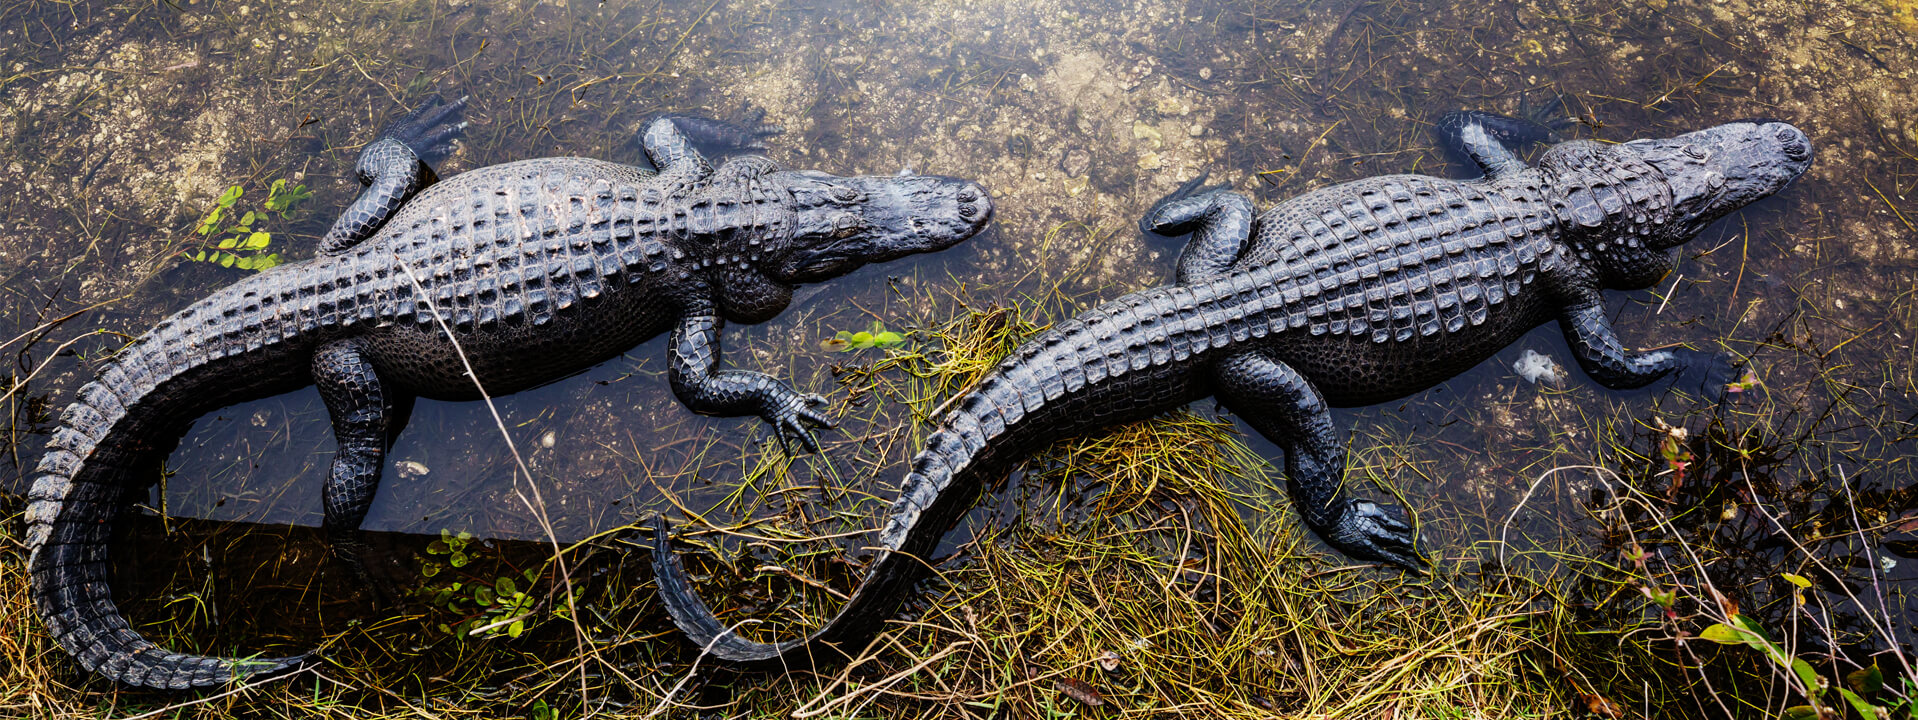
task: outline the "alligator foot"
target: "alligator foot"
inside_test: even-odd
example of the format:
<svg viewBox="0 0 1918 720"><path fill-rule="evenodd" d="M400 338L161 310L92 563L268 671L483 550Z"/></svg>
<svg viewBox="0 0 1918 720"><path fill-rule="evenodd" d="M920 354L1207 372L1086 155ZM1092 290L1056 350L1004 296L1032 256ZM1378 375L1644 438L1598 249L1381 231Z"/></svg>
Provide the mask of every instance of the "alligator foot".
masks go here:
<svg viewBox="0 0 1918 720"><path fill-rule="evenodd" d="M1541 104L1533 105L1528 98L1522 99L1516 113L1516 117L1544 129L1546 138L1543 142L1556 143L1563 141L1562 132L1569 129L1577 124L1577 118L1564 114L1564 96L1554 93L1549 100Z"/></svg>
<svg viewBox="0 0 1918 720"><path fill-rule="evenodd" d="M732 122L695 116L671 115L661 116L669 120L690 140L702 146L712 156L746 153L763 153L769 149L766 141L782 133L784 129L781 125L764 123L765 111L745 104Z"/></svg>
<svg viewBox="0 0 1918 720"><path fill-rule="evenodd" d="M1425 572L1427 563L1415 550L1416 534L1408 524L1396 518L1381 506L1371 501L1353 501L1344 511L1329 530L1320 534L1326 542L1350 557L1386 562L1416 573Z"/></svg>
<svg viewBox="0 0 1918 720"><path fill-rule="evenodd" d="M782 446L788 456L792 455L789 441L796 441L808 452L817 454L822 448L810 428L830 429L837 426L837 421L824 412L830 402L825 397L815 394L798 394L794 393L764 415L764 419L773 426Z"/></svg>
<svg viewBox="0 0 1918 720"><path fill-rule="evenodd" d="M1681 350L1675 351L1682 366L1676 374L1675 388L1689 392L1696 392L1709 402L1714 404L1724 400L1732 384L1739 381L1743 373L1738 363L1738 357L1729 353L1711 353L1687 350Z"/></svg>
<svg viewBox="0 0 1918 720"><path fill-rule="evenodd" d="M453 139L461 136L469 124L460 117L470 97L464 96L450 103L444 102L440 95L435 94L407 114L397 119L382 132L382 137L390 137L404 144L416 154L422 162L433 163L451 153Z"/></svg>

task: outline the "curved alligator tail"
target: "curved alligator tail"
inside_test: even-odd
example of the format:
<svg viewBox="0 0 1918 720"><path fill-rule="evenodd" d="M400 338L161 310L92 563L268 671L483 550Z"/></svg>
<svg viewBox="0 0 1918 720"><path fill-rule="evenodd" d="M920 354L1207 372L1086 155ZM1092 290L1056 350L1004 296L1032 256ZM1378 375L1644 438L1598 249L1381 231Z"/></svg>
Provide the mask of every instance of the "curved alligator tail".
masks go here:
<svg viewBox="0 0 1918 720"><path fill-rule="evenodd" d="M1249 280L1159 288L1122 297L1060 324L1025 343L961 399L914 460L878 536L879 556L870 565L868 575L837 615L806 638L774 644L753 642L730 630L692 589L681 560L671 551L663 522L656 530L654 565L662 600L677 626L716 659L737 664L803 666L854 656L906 599L910 585L927 574L927 560L943 534L973 505L982 487L1003 475L1030 451L1051 441L1115 423L1147 418L1208 395L1203 373L1190 372L1190 365L1236 336L1267 333L1261 310L1275 298ZM1232 317L1232 324L1208 325L1184 320L1221 316Z"/></svg>
<svg viewBox="0 0 1918 720"><path fill-rule="evenodd" d="M250 660L204 657L167 651L142 637L118 611L110 590L108 541L115 516L124 508L129 494L146 486L129 480L145 476L176 445L189 424L207 410L208 397L225 397L219 405L231 404L235 397L262 397L298 387L306 374L273 361L291 340L272 313L249 318L244 330L221 333L208 321L216 306L257 283L242 282L169 318L122 350L66 411L37 469L38 475L28 495L27 542L32 598L51 635L86 668L128 685L172 689L220 685L240 677L284 671L305 661L303 656Z"/></svg>

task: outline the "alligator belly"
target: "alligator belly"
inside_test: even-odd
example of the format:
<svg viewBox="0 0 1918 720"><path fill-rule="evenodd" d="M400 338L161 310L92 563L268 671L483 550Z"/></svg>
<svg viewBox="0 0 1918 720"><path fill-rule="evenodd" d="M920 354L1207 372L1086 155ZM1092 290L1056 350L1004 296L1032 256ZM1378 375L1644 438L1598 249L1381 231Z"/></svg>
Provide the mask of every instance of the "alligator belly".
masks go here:
<svg viewBox="0 0 1918 720"><path fill-rule="evenodd" d="M1407 338L1394 334L1381 341L1370 335L1311 335L1301 331L1280 337L1271 352L1309 378L1334 407L1356 407L1394 400L1430 388L1484 361L1551 317L1539 309L1509 305L1497 308L1478 325L1467 323L1455 330L1441 329L1425 336L1415 330Z"/></svg>
<svg viewBox="0 0 1918 720"><path fill-rule="evenodd" d="M603 296L544 314L521 314L488 323L453 328L451 339L435 320L382 327L367 335L371 358L383 377L423 397L446 400L476 399L479 395L474 382L465 372L465 363L470 363L488 395L502 395L559 380L617 356L670 328L677 315L656 298L616 298Z"/></svg>

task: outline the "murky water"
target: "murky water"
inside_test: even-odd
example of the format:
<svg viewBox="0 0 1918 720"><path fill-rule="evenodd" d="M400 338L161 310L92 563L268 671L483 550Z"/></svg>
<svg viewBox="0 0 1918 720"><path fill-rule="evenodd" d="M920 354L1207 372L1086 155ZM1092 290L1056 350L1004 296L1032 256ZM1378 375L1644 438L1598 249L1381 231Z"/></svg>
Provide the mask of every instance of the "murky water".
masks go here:
<svg viewBox="0 0 1918 720"><path fill-rule="evenodd" d="M1341 412L1365 494L1402 493L1442 555L1478 554L1474 543L1497 536L1540 545L1594 528L1583 505L1600 491L1588 477L1548 469L1592 463L1643 468L1659 446L1654 417L1734 448L1778 448L1759 472L1718 478L1728 489L1698 500L1737 505L1747 474L1770 490L1842 481L1869 498L1864 525L1887 528L1916 508L1912 494L1914 269L1918 269L1918 24L1902 0L1810 5L1769 0L1274 3L1029 0L1010 2L593 2L211 3L23 3L0 11L0 335L10 359L5 489L21 492L51 421L98 358L173 310L249 272L180 258L202 244L193 225L230 184L258 203L276 178L306 184L315 194L298 218L265 220L277 252L301 258L353 193L352 158L382 124L429 93L472 96L472 130L440 175L521 158L566 154L634 161L640 120L665 109L725 117L750 104L787 127L770 156L791 167L873 175L912 170L978 179L996 196L995 229L945 253L870 268L805 294L774 322L727 331L727 361L846 399L833 366L876 359L819 346L838 331L939 323L961 311L1060 292L1082 304L1168 281L1175 248L1143 238L1133 224L1152 201L1205 168L1267 205L1320 185L1389 172L1453 173L1426 134L1430 120L1459 107L1509 112L1559 96L1582 123L1572 135L1623 142L1759 115L1792 121L1813 137L1819 161L1797 185L1716 225L1684 249L1691 257L1658 289L1608 298L1627 343L1728 349L1751 356L1763 385L1717 409L1659 391L1613 396L1577 376L1557 390L1522 381L1510 368L1527 348L1569 362L1549 325L1454 381L1394 404ZM837 506L871 526L912 448L894 432L910 419L899 404L864 404L790 480L739 483L772 452L758 420L699 418L681 407L665 385L663 337L584 374L498 401L508 431L533 470L554 537L581 539L678 504L721 520L784 507L758 493L823 485L873 494ZM320 480L334 443L317 395L309 389L204 417L167 463L172 475L152 503L169 516L286 527L318 524ZM368 529L433 536L445 530L526 541L548 536L491 415L481 403L421 403L396 448ZM1902 582L1918 562L1893 559L1885 565Z"/></svg>

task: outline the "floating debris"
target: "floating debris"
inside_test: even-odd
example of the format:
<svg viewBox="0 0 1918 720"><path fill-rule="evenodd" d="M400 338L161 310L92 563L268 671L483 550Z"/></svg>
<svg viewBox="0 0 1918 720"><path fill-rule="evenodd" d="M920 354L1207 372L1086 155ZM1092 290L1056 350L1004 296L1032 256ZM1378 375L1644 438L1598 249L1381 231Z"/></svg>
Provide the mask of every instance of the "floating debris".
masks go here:
<svg viewBox="0 0 1918 720"><path fill-rule="evenodd" d="M1512 366L1514 371L1522 378L1531 383L1538 384L1559 385L1563 380L1563 369L1549 357L1530 349L1526 349L1518 360Z"/></svg>

